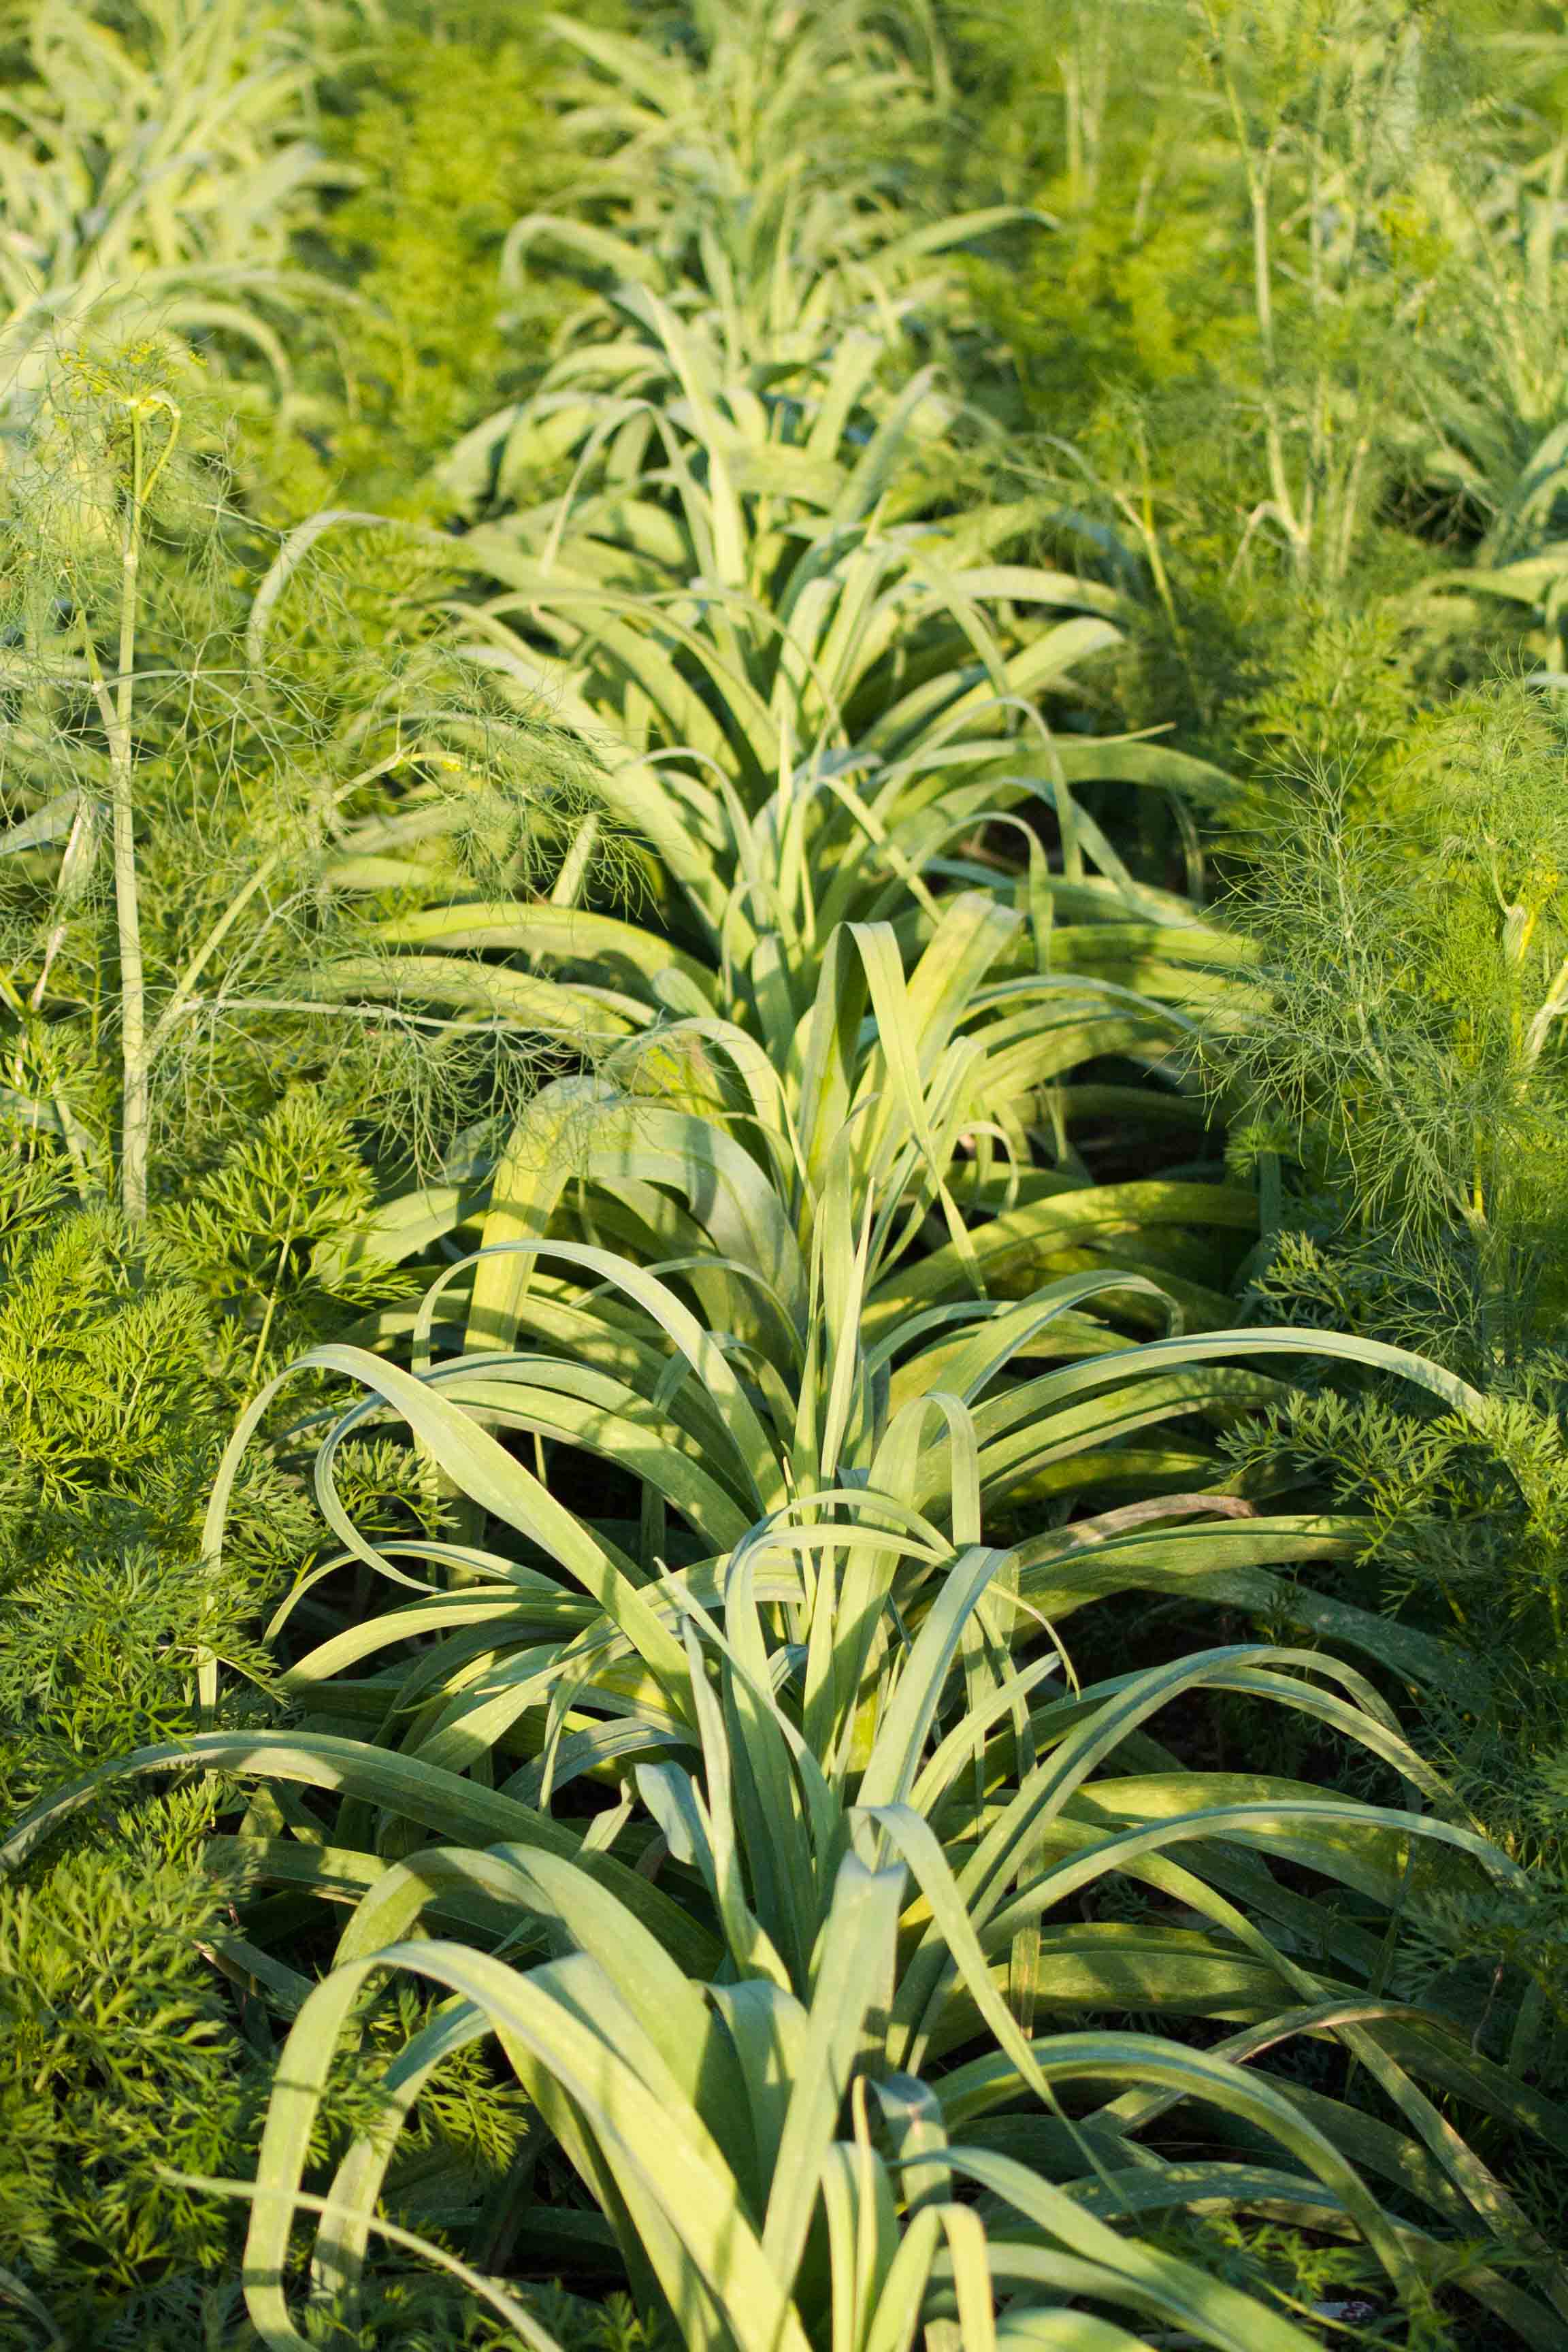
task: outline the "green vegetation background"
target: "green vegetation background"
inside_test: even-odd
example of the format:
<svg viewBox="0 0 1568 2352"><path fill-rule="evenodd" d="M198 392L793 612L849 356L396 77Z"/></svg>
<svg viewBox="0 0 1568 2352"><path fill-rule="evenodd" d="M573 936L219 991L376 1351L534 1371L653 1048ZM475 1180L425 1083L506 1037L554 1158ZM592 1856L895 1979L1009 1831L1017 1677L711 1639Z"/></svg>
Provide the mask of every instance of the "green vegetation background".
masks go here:
<svg viewBox="0 0 1568 2352"><path fill-rule="evenodd" d="M874 191L900 225L1011 205L1016 215L967 239L939 288L900 311L889 383L927 363L956 388L950 428L923 446L906 514L960 514L1014 500L1013 561L1078 574L1114 599L1119 634L1083 667L1070 725L1093 737L1162 730L1161 740L1233 781L1195 808L1113 779L1087 785L1084 802L1149 890L1196 897L1255 983L1203 1006L1173 1091L1209 1124L1161 1139L1158 1172L1256 1192L1261 1238L1223 1260L1192 1237L1136 1262L1234 1299L1249 1327L1290 1320L1432 1357L1484 1399L1471 1420L1416 1416L1376 1375L1311 1370L1260 1412L1232 1415L1199 1483L1271 1511L1355 1515L1359 1536L1317 1579L1330 1599L1453 1644L1450 1677L1382 1673L1379 1686L1463 1808L1527 1874L1412 1931L1402 1989L1456 2019L1531 2095L1562 2094L1568 2066L1568 309L1562 294L1568 49L1560 9L1397 0L952 0L941 13L952 81L880 137L874 108L805 113L805 181ZM187 420L175 462L150 494L138 668L143 935L159 969L176 973L253 873L260 843L276 877L226 932L214 1014L176 1037L153 1097L151 1209L143 1224L95 1161L120 1113L118 944L100 874L71 897L68 845L39 830L0 869L8 1025L7 1172L0 1181L0 1795L9 1815L53 1796L90 1769L211 1723L196 1677L216 1659L223 1725L242 1732L290 1719L272 1610L330 1549L307 1478L310 1415L345 1392L319 1367L270 1410L230 1496L216 1577L203 1540L215 1478L239 1411L304 1349L374 1331L402 1346L439 1249L384 1260L334 1245L413 1187L456 1196L541 1087L596 1066L596 1046L523 1041L384 1005L362 1024L331 1013L323 973L379 971L387 920L444 901L547 895L596 824L590 768L553 710L524 727L442 633L476 590L439 535L504 523L557 496L566 443L542 457L484 437L546 374L607 272L513 226L559 211L636 239L647 233L605 120L565 135L584 68L534 12L397 7L290 11L249 69L288 84L245 159L210 130L207 169L224 220L270 223L231 251L188 188L174 210L198 217L209 272L172 262L178 221L105 263L124 299L97 357L98 311L58 289L128 198L117 158L160 134L172 74L230 89L241 68L198 53L201 10L12 8L5 16L7 824L54 807L106 755L58 718L69 615L119 610L105 519L121 513L115 421L177 381ZM259 2341L243 2308L233 2200L174 2185L169 2173L248 2178L287 2010L260 1955L292 1951L305 1979L331 1956L300 1898L228 1879L209 1842L215 1822L310 1824L302 1801L221 1780L102 1800L0 1894L0 2342L157 2347ZM537 2116L471 2046L448 2065L397 2155L388 2209L481 2268L506 2271L508 2187L544 2167L547 2201L577 2210L557 2151L539 2156ZM1515 2340L1436 2287L1400 2298L1329 2233L1248 2217L1173 2221L1168 2242L1307 2337L1440 2347ZM310 813L415 743L485 786L449 823L438 885L343 887L342 839ZM339 1466L346 1515L369 1540L418 1539L468 1528L475 1508L415 1449L384 1434L352 1442ZM437 2273L374 2263L365 2314L319 2340L433 2347L518 2340ZM1369 1773L1302 1717L1213 1706L1196 1742L1214 1770L1321 1783ZM571 2290L537 2283L535 2307L568 2347L679 2339L593 2233ZM286 533L323 509L395 519L355 530L279 604L266 689L233 688L258 589ZM388 1993L339 2058L316 2129L320 2157L370 2116L384 2062L434 2013L434 1995ZM647 843L608 824L580 903L678 928ZM1538 2155L1522 2129L1484 2126L1479 2143L1563 2252L1562 2149ZM674 12L606 0L579 21L701 52ZM1141 1146L1095 1127L1069 1165L1109 1183L1145 1170ZM404 803L371 812L348 846L363 861L398 856ZM1160 1601L1158 1637L1173 1650L1215 1639L1212 1612ZM1133 1050L1089 1058L1089 1083L1142 1084ZM1284 1593L1278 1625L1237 1601L1229 1637L1300 1629ZM1077 1661L1086 1682L1128 1639L1110 1617Z"/></svg>

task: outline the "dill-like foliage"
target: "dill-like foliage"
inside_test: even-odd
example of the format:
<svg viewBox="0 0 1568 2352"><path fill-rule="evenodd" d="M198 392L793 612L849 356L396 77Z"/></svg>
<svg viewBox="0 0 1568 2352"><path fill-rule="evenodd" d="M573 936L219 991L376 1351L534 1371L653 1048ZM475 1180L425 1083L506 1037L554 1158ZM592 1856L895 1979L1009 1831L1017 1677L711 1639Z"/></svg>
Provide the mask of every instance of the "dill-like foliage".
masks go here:
<svg viewBox="0 0 1568 2352"><path fill-rule="evenodd" d="M226 1337L199 1275L169 1234L133 1238L112 1213L101 1210L63 1216L5 1251L0 1301L0 1372L14 1401L0 1442L0 1780L8 1810L104 1757L190 1722L195 1656L205 1643L232 1654L242 1675L264 1688L270 1670L251 1630L264 1598L310 1540L310 1521L293 1486L264 1458L246 1473L241 1543L217 1578L202 1562L201 1527L208 1487L243 1387L244 1356Z"/></svg>
<svg viewBox="0 0 1568 2352"><path fill-rule="evenodd" d="M562 53L547 24L531 13L487 5L441 6L427 16L400 8L380 26L354 76L328 87L321 132L333 163L351 182L339 203L311 222L306 250L323 272L353 292L316 315L302 418L309 428L255 454L268 476L268 502L291 515L333 505L438 518L443 498L430 473L436 459L498 399L522 390L574 296L568 279L537 269L501 304L497 281L505 238L516 219L566 196L583 164L558 142L552 100ZM621 10L600 0L591 15L614 24Z"/></svg>
<svg viewBox="0 0 1568 2352"><path fill-rule="evenodd" d="M0 623L8 642L0 782L14 819L0 877L12 1115L66 1148L84 1193L101 1185L117 1160L127 1195L173 1190L229 1122L253 1120L290 1083L310 1082L421 1168L482 1110L512 1117L539 1076L586 1051L585 1041L513 1014L481 958L399 963L383 937L388 917L458 900L492 900L551 886L573 860L583 886L617 881L626 855L600 818L591 759L537 708L515 709L444 640L439 604L451 568L418 534L344 536L279 562L254 611L261 540L231 504L225 451L195 373L161 343L103 354L68 353L2 488L15 548Z"/></svg>
<svg viewBox="0 0 1568 2352"><path fill-rule="evenodd" d="M1563 787L1568 740L1553 706L1522 683L1507 681L1461 697L1408 730L1398 757L1328 739L1284 744L1260 779L1228 911L1258 947L1260 994L1239 1009L1213 1046L1215 1061L1261 1138L1294 1155L1312 1187L1336 1191L1346 1234L1364 1271L1369 1249L1385 1247L1399 1279L1454 1309L1468 1288L1469 1339L1493 1352L1517 1353L1557 1302L1556 1261L1568 1214L1559 1140L1568 1097L1559 1030L1568 977ZM1376 791L1369 793L1366 760L1377 761ZM1292 772L1291 749L1310 763Z"/></svg>
<svg viewBox="0 0 1568 2352"><path fill-rule="evenodd" d="M0 2232L10 2256L47 2290L70 2339L173 2348L227 2245L229 2218L210 2200L194 2201L162 2180L171 2159L195 2171L223 2166L253 2139L264 2085L262 2053L240 2038L207 1954L228 1906L223 1885L199 1867L198 1846L211 1802L177 1798L103 1843L59 1860L38 1885L0 1892ZM0 2343L26 2343L24 2314L0 2308Z"/></svg>

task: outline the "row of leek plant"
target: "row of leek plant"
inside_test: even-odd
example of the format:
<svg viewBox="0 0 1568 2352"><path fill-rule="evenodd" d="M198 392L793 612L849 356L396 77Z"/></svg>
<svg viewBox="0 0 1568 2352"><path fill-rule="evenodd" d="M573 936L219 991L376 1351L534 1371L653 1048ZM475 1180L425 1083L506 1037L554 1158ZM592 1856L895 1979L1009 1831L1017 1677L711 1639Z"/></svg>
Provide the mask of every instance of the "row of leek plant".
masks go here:
<svg viewBox="0 0 1568 2352"><path fill-rule="evenodd" d="M443 2056L489 2032L596 2202L598 2227L514 2189L528 2266L578 2270L587 2244L698 2347L906 2345L949 2324L971 2343L1301 2345L1314 2338L1149 2240L1184 2210L1258 2213L1361 2242L1393 2295L1440 2282L1542 2347L1560 2336L1568 2285L1454 2118L1467 2112L1563 2147L1568 2121L1447 2020L1389 1990L1391 1947L1442 1925L1470 1876L1513 1870L1464 1823L1369 1680L1316 1647L1221 1643L1085 1684L1073 1670L1076 1622L1126 1587L1266 1609L1276 1568L1352 1539L1353 1529L1256 1518L1202 1488L1056 1521L1058 1486L1115 1479L1119 1442L1192 1412L1242 1413L1268 1390L1260 1361L1316 1347L1402 1375L1462 1413L1477 1402L1432 1366L1361 1343L1270 1330L1121 1345L1091 1311L1131 1273L1062 1278L1019 1301L910 1310L884 1270L907 1183L908 1139L889 1139L880 1184L857 1171L852 1118L827 1151L805 1265L777 1195L727 1196L712 1131L688 1140L691 1191L720 1239L662 1267L588 1241L521 1242L479 1264L506 1281L484 1349L429 1354L440 1297L427 1299L413 1370L340 1345L305 1360L363 1387L320 1449L317 1489L345 1557L408 1595L383 1615L345 1626L291 1669L296 1724L139 1752L116 1771L207 1769L258 1777L283 1801L259 1802L220 1856L290 1899L273 1916L296 1935L301 1902L350 1910L331 1974L317 1986L268 1942L260 1906L223 1958L291 2021L256 2181L246 2280L253 2321L269 2347L304 2342L286 2289L299 2210L320 2211L310 2292L321 2313L351 2314L402 2122ZM367 1973L403 1967L450 1996L392 2064L379 2113L314 2199L300 2196L318 2101ZM479 1538L376 1545L353 1526L334 1484L343 1444L390 1410L484 1518ZM1386 1780L1384 1802L1183 1762L1181 1715L1220 1700L1300 1712ZM679 1164L671 1113L604 1158L606 1186L647 1195ZM1337 2044L1378 2100L1298 2063L1306 2043ZM503 2281L478 2283L529 2343L542 2338ZM765 1349L726 1311L752 1289ZM604 1508L561 1499L573 1464ZM518 1458L517 1439L549 1449L544 1477ZM778 1282L759 1277L754 1240L777 1251ZM20 1832L17 1852L90 1785Z"/></svg>
<svg viewBox="0 0 1568 2352"><path fill-rule="evenodd" d="M714 1016L742 1028L780 1068L788 1063L835 938L846 923L888 922L906 962L933 939L946 898L978 887L1025 920L975 936L994 991L976 1009L1015 1020L1017 1066L987 1097L1017 1173L1037 1158L1025 1131L1031 1105L1054 1123L1058 1162L1072 1166L1071 1114L1190 1130L1195 1112L1178 1074L1191 1013L1234 983L1246 950L1182 898L1138 881L1082 803L1085 785L1217 799L1226 779L1159 742L1087 734L1078 671L1119 641L1119 599L1098 583L1007 558L1040 519L1025 500L948 510L939 452L964 413L926 370L889 392L898 338L864 322L789 365L731 366L720 319L640 286L619 286L603 299L600 341L576 337L521 415L495 427L532 468L570 478L541 504L474 525L454 545L481 584L447 614L468 658L520 710L575 730L597 765L595 801L549 898L416 906L376 928L380 982L440 1005L484 958L500 995L531 974L542 1006L552 985L558 1027L633 1041ZM454 814L436 805L348 830L334 874L343 887L430 897ZM389 1206L362 1244L380 1256L406 1255L475 1210L472 1183L460 1180ZM647 845L641 922L582 900L602 836ZM256 646L324 542L331 518L318 518L283 548L259 601ZM1123 1074L1075 1088L1070 1076L1089 1062ZM1060 858L1047 857L1041 807Z"/></svg>
<svg viewBox="0 0 1568 2352"><path fill-rule="evenodd" d="M142 11L98 12L60 0L35 0L12 28L21 68L0 104L0 198L8 231L0 253L0 412L23 413L51 380L59 349L84 339L192 339L258 359L283 393L291 383L287 326L318 286L298 268L289 242L313 194L336 175L311 138L318 80L364 18L330 0L299 9L247 8L241 0L155 0Z"/></svg>
<svg viewBox="0 0 1568 2352"><path fill-rule="evenodd" d="M1154 743L1110 743L1073 728L1074 670L1112 643L1121 614L1103 587L1008 559L1039 519L1020 502L952 511L943 453L975 420L907 358L910 318L944 298L938 257L1000 215L898 231L878 186L802 187L787 124L827 91L930 102L929 61L868 37L860 12L823 10L781 37L761 13L707 23L698 73L641 45L576 36L602 79L582 109L589 139L618 134L619 224L520 223L511 253L549 236L607 278L531 402L472 434L444 473L474 516L461 551L483 583L451 615L492 678L580 732L601 763L604 821L650 845L648 921L583 905L587 841L551 900L427 911L384 926L382 945L417 991L435 948L518 962L626 1034L594 1075L543 1095L489 1173L395 1202L344 1246L399 1255L464 1232L480 1247L434 1284L412 1329L412 1371L342 1358L365 1392L320 1455L322 1507L362 1568L430 1581L406 1607L344 1627L294 1669L306 1718L542 1807L576 1777L618 1791L585 1835L599 1876L625 1856L675 1893L681 1919L650 1923L710 2025L626 1927L643 1884L590 1936L550 1901L500 1893L482 1943L546 1937L533 2037L501 2021L516 1972L469 1984L462 2032L491 2029L595 2194L634 2285L669 2306L689 2342L961 2340L1115 2341L1121 2322L1228 2343L1261 2322L1205 2280L1081 2263L1083 2214L1128 2222L1205 2202L1179 2093L1136 2103L1139 2153L1092 2143L1109 2105L1069 2119L1031 2037L1036 2012L1224 2016L1242 2028L1213 2093L1216 2159L1321 2168L1243 2108L1264 2051L1325 2030L1346 2043L1401 2121L1373 2156L1370 2115L1273 2076L1358 2179L1422 2168L1448 2228L1525 2242L1530 2231L1432 2103L1458 2088L1452 2029L1377 2005L1388 1971L1348 1911L1324 1940L1260 1856L1272 1851L1438 1933L1445 1867L1490 1867L1367 1683L1309 1653L1214 1652L1084 1693L1061 1633L1073 1612L1126 1588L1228 1603L1333 1637L1411 1679L1453 1672L1447 1657L1276 1571L1354 1550L1352 1523L1265 1519L1233 1501L1194 1438L1273 1393L1256 1360L1302 1341L1215 1331L1253 1199L1212 1180L1093 1185L1069 1136L1075 1113L1181 1122L1181 1034L1244 959L1193 907L1137 883L1073 788L1103 780L1212 796L1224 782ZM1165 1704L1229 1679L1377 1752L1459 1864L1414 1857L1413 1822L1284 1785L1184 1772L1143 1727ZM468 1511L444 1558L376 1558L332 1499L335 1447L390 1406ZM1159 1880L1152 1920L1063 1924L1064 1897L1170 1842L1202 1844L1205 1873ZM356 1962L491 1865L460 1862L440 1889L396 1880L394 1827L343 1955ZM252 2258L274 2295L311 2098L276 2110ZM994 2137L1036 2168L992 2181L941 2150L963 2060L996 2084ZM359 2147L331 2199L316 2292L350 2291L383 2161ZM1363 2205L1335 2219L1407 2277L1449 2262ZM1560 2281L1536 2305L1482 2264L1468 2287L1528 2337L1559 2326ZM1110 2092L1194 2060L1140 2035L1089 2067ZM698 2171L668 2171L626 2103L650 2082ZM307 2082L321 2077L353 1972L296 2028ZM1556 2134L1563 2126L1498 2069L1458 2095ZM1273 1995L1250 2012L1222 1979L1272 1929ZM611 2053L567 2080L552 2056L563 2005ZM1117 1793L1060 1849L1061 1823L1107 1759ZM586 1517L563 1502L592 1465L627 1486ZM1461 1414L1475 1402L1427 1366L1398 1366ZM1059 848L1053 866L1027 811L1043 801ZM1073 1086L1095 1064L1142 1082ZM1236 2205L1275 2210L1228 2173Z"/></svg>
<svg viewBox="0 0 1568 2352"><path fill-rule="evenodd" d="M1397 1997L1406 1941L1442 1942L1457 1894L1511 1873L1404 1738L1380 1684L1315 1644L1325 1638L1405 1681L1452 1674L1448 1654L1300 1581L1302 1565L1354 1553L1353 1520L1268 1517L1228 1491L1208 1436L1278 1394L1276 1360L1352 1363L1464 1417L1479 1401L1435 1366L1364 1341L1222 1327L1257 1198L1207 1171L1096 1185L1072 1138L1083 1110L1152 1132L1193 1112L1173 1072L1207 997L1247 984L1225 933L1133 877L1073 790L1087 781L1220 788L1155 745L1110 743L1051 723L1117 617L1102 590L1001 559L1029 532L1026 512L945 513L932 457L961 419L926 380L898 388L899 334L801 286L802 344L755 349L713 236L632 226L670 282L616 287L505 437L514 464L572 467L566 488L474 528L456 551L488 582L448 616L491 678L594 748L606 824L648 845L647 920L591 904L587 838L547 903L473 901L384 925L376 970L441 1003L447 950L600 1039L584 1070L542 1091L500 1151L384 1207L338 1252L449 1257L419 1307L303 1360L358 1391L321 1437L315 1487L339 1546L277 1625L283 1640L347 1570L391 1605L339 1615L287 1671L295 1722L132 1755L110 1776L205 1768L263 1784L224 1853L268 1888L221 1956L289 2023L252 2197L246 2296L264 2343L298 2347L353 2318L373 2238L439 2212L444 2261L532 2347L550 2340L451 2181L399 2178L397 2135L447 2055L489 2036L592 2202L587 2214L510 2183L507 2236L523 2276L606 2265L699 2352L1307 2346L1312 2326L1171 2251L1172 2225L1219 2211L1354 2243L1384 2308L1444 2290L1531 2346L1561 2340L1568 2280L1479 2153L1466 2118L1568 2151L1568 2119L1526 2085L1531 2006L1502 2065L1444 2015ZM368 1979L402 1970L441 1996L383 2079L380 2113L310 2190L320 2100ZM1072 1659L1106 1605L1130 1591L1291 1623L1304 1640L1217 1644L1085 1683ZM1194 1709L1300 1716L1382 1786L1382 1802L1182 1760ZM400 1426L454 1507L439 1538L374 1541L339 1494L345 1444ZM344 889L443 858L446 820L419 808L342 842ZM768 89L844 74L847 11L803 11ZM755 25L710 27L731 161L771 152L731 119ZM600 62L662 119L677 88L661 53L601 46ZM314 1984L289 1956L302 1920L348 1912L330 1975ZM284 551L258 605L260 642L322 541L318 525ZM212 1503L210 1549L220 1550L230 1484L272 1392L238 1430ZM788 287L798 214L780 207L771 290ZM13 1856L94 1790L92 1782L22 1825Z"/></svg>

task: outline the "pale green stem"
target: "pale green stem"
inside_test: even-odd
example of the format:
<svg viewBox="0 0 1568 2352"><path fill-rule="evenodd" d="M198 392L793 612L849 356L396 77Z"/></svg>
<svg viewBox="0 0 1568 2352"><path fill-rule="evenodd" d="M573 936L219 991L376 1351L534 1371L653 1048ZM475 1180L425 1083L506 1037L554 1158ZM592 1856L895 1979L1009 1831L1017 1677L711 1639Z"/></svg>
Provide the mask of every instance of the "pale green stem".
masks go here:
<svg viewBox="0 0 1568 2352"><path fill-rule="evenodd" d="M258 1381L276 1311L279 1286L287 1261L287 1254L294 1236L298 1209L298 1189L291 1196L288 1223L279 1250L262 1320L258 1332L251 1367L251 1381L253 1388Z"/></svg>
<svg viewBox="0 0 1568 2352"><path fill-rule="evenodd" d="M134 663L142 521L147 499L173 450L179 433L179 412L170 401L157 396L132 408L132 475L122 551L118 661L113 697L109 696L89 626L84 631L84 649L92 690L103 715L110 752L112 837L121 1030L121 1204L133 1225L144 1221L147 1206L151 1112L151 1061L146 1029L146 998L136 858L133 757ZM149 471L145 471L144 408L162 407L169 416L169 437Z"/></svg>
<svg viewBox="0 0 1568 2352"><path fill-rule="evenodd" d="M1271 150L1259 169L1248 153L1247 166L1252 213L1255 304L1266 383L1264 407L1267 456L1275 506L1292 542L1299 564L1304 562L1307 534L1298 512L1287 467L1276 394L1277 357L1273 319L1271 244L1268 187L1273 158Z"/></svg>
<svg viewBox="0 0 1568 2352"><path fill-rule="evenodd" d="M132 415L132 478L123 547L118 670L110 745L112 821L112 856L119 950L122 1075L121 1185L123 1210L132 1224L144 1220L147 1205L150 1118L150 1069L146 1040L145 988L134 835L135 809L132 768L133 676L143 487L143 435L141 415Z"/></svg>
<svg viewBox="0 0 1568 2352"><path fill-rule="evenodd" d="M1289 478L1276 400L1277 355L1272 293L1272 264L1269 195L1275 153L1272 139L1259 160L1255 151L1234 74L1227 64L1222 68L1223 87L1246 173L1251 212L1255 317L1265 378L1264 414L1268 462L1275 508L1300 563L1304 556L1304 537ZM1223 45L1225 35L1212 6L1205 10L1215 42Z"/></svg>
<svg viewBox="0 0 1568 2352"><path fill-rule="evenodd" d="M1546 998L1533 1016L1524 1042L1523 1054L1527 1068L1533 1068L1543 1048L1552 1023L1568 1011L1568 957L1560 967Z"/></svg>
<svg viewBox="0 0 1568 2352"><path fill-rule="evenodd" d="M28 1003L35 1013L43 1008L53 965L64 943L68 929L68 908L73 894L70 885L74 861L80 855L80 845L95 822L93 806L85 793L80 796L62 861L57 900L62 908L47 942L41 968Z"/></svg>
<svg viewBox="0 0 1568 2352"><path fill-rule="evenodd" d="M1084 155L1081 85L1077 58L1068 52L1058 59L1066 109L1068 181L1071 190L1071 204L1075 213L1081 209L1084 172Z"/></svg>

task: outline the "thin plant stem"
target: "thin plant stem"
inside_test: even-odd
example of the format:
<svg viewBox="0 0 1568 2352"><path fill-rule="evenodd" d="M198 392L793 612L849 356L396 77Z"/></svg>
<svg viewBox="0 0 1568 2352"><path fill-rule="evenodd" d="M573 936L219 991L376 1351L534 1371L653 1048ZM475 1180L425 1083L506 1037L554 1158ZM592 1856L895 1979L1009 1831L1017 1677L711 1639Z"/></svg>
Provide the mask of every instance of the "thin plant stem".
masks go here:
<svg viewBox="0 0 1568 2352"><path fill-rule="evenodd" d="M298 1216L299 1194L297 1185L291 1195L288 1222L277 1255L272 1279L257 1339L251 1368L251 1384L254 1389L258 1381L276 1312L279 1291L287 1260L287 1255L293 1240Z"/></svg>
<svg viewBox="0 0 1568 2352"><path fill-rule="evenodd" d="M122 549L117 674L112 698L109 696L89 628L83 637L92 688L105 717L110 751L112 853L118 946L121 1043L121 1193L123 1211L133 1226L144 1222L147 1209L151 1118L151 1059L147 1036L145 975L141 933L138 868L136 860L133 726L135 651L142 530L147 500L177 440L180 418L174 403L156 395L131 404L132 468ZM151 409L163 408L169 419L168 438L149 470L146 465L145 418Z"/></svg>
<svg viewBox="0 0 1568 2352"><path fill-rule="evenodd" d="M133 1224L144 1220L147 1205L150 1113L150 1075L146 1045L145 988L134 834L135 810L132 767L133 662L136 627L142 510L144 447L142 417L132 415L132 474L122 557L118 676L115 691L115 724L110 744L113 867L119 950L122 1057L121 1199L126 1216Z"/></svg>

